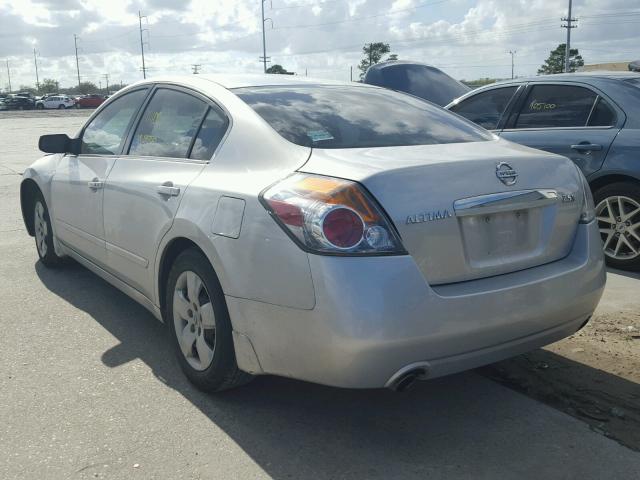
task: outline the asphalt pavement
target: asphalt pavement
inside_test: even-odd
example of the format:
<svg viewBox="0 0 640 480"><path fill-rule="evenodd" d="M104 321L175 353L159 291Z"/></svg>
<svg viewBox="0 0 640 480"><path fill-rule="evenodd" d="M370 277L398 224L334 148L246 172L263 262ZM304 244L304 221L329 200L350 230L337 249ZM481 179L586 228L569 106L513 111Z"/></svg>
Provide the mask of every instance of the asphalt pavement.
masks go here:
<svg viewBox="0 0 640 480"><path fill-rule="evenodd" d="M0 479L112 478L206 479L352 479L439 478L502 479L640 479L640 454L590 429L585 423L472 372L422 383L405 395L383 390L343 390L273 377L260 377L245 387L218 395L206 395L194 389L183 377L169 349L164 326L133 301L76 263L60 270L47 270L38 260L35 245L23 227L19 205L20 174L37 156L37 138L44 133L75 133L87 114L39 116L0 116L0 326ZM631 294L638 291L639 279L620 275L613 281Z"/></svg>

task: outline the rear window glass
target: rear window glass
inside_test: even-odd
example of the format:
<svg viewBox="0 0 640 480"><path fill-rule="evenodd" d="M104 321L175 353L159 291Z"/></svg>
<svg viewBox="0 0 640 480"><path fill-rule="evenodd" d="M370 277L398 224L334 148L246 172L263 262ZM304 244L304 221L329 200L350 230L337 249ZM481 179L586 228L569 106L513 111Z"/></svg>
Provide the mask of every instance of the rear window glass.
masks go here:
<svg viewBox="0 0 640 480"><path fill-rule="evenodd" d="M353 148L474 142L490 140L493 136L484 130L446 111L420 99L393 91L369 87L345 86L314 86L285 87L279 86L238 88L233 91L249 105L284 138L298 145L320 148Z"/></svg>

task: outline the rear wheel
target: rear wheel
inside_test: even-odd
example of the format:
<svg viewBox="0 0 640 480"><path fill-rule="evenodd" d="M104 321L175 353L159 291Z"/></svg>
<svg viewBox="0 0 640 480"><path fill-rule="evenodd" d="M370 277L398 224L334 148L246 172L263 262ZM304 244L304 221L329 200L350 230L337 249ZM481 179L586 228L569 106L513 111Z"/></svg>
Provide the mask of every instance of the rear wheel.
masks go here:
<svg viewBox="0 0 640 480"><path fill-rule="evenodd" d="M240 386L250 380L252 376L238 369L233 343L231 323L220 284L207 258L199 250L189 249L179 255L172 266L168 279L166 293L166 321L179 364L187 377L199 389L209 392L216 392Z"/></svg>
<svg viewBox="0 0 640 480"><path fill-rule="evenodd" d="M47 207L42 195L38 195L35 200L34 205L33 225L34 229L34 233L37 251L40 259L45 266L51 268L59 266L64 259L56 254L53 241L53 232Z"/></svg>
<svg viewBox="0 0 640 480"><path fill-rule="evenodd" d="M40 109L44 109L44 105L40 104L39 103L36 107L36 108L42 110Z"/></svg>
<svg viewBox="0 0 640 480"><path fill-rule="evenodd" d="M620 182L607 185L594 192L594 198L596 205L596 214L607 264L615 268L627 270L640 270L640 186L626 182Z"/></svg>
<svg viewBox="0 0 640 480"><path fill-rule="evenodd" d="M58 106L58 109L65 109L65 106L61 104L61 105Z"/></svg>

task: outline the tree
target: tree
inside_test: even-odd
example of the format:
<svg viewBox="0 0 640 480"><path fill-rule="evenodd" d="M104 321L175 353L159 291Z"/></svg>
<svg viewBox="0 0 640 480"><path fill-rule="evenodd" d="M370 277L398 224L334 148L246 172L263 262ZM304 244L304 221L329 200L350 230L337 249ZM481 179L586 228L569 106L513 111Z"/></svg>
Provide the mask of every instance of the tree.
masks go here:
<svg viewBox="0 0 640 480"><path fill-rule="evenodd" d="M390 47L389 43L379 42L364 44L362 51L363 51L363 58L357 68L361 71L360 78L362 79L368 68L372 65L379 63L382 59L384 55L390 52ZM391 54L387 60L397 60L397 54Z"/></svg>
<svg viewBox="0 0 640 480"><path fill-rule="evenodd" d="M295 72L290 72L288 71L283 67L279 64L274 64L266 70L267 75L268 74L278 74L293 75L294 73Z"/></svg>
<svg viewBox="0 0 640 480"><path fill-rule="evenodd" d="M538 74L552 74L563 73L564 71L566 48L566 44L559 44L557 48L550 52L550 56L548 58L538 71ZM584 65L584 61L577 49L570 48L569 69L570 72L575 72L577 67L580 67Z"/></svg>
<svg viewBox="0 0 640 480"><path fill-rule="evenodd" d="M36 94L37 92L36 88L35 88L31 86L21 85L19 89L19 92L28 92L32 94Z"/></svg>
<svg viewBox="0 0 640 480"><path fill-rule="evenodd" d="M95 93L99 90L98 86L93 83L94 82L86 81L69 89L69 94L84 94Z"/></svg>
<svg viewBox="0 0 640 480"><path fill-rule="evenodd" d="M46 78L41 82L40 83L40 93L44 94L49 93L58 93L59 85L58 81L51 79Z"/></svg>

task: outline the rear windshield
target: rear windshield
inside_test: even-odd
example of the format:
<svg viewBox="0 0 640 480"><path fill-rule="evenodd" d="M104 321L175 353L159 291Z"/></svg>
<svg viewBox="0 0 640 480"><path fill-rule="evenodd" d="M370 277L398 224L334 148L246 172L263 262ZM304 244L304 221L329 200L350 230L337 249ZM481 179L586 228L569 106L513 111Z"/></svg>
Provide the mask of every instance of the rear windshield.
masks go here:
<svg viewBox="0 0 640 480"><path fill-rule="evenodd" d="M350 86L325 86L312 85L290 87L278 86L238 88L233 91L263 118L284 138L298 145L320 148L354 148L475 142L489 140L493 137L486 131L442 109L415 97L385 89Z"/></svg>

